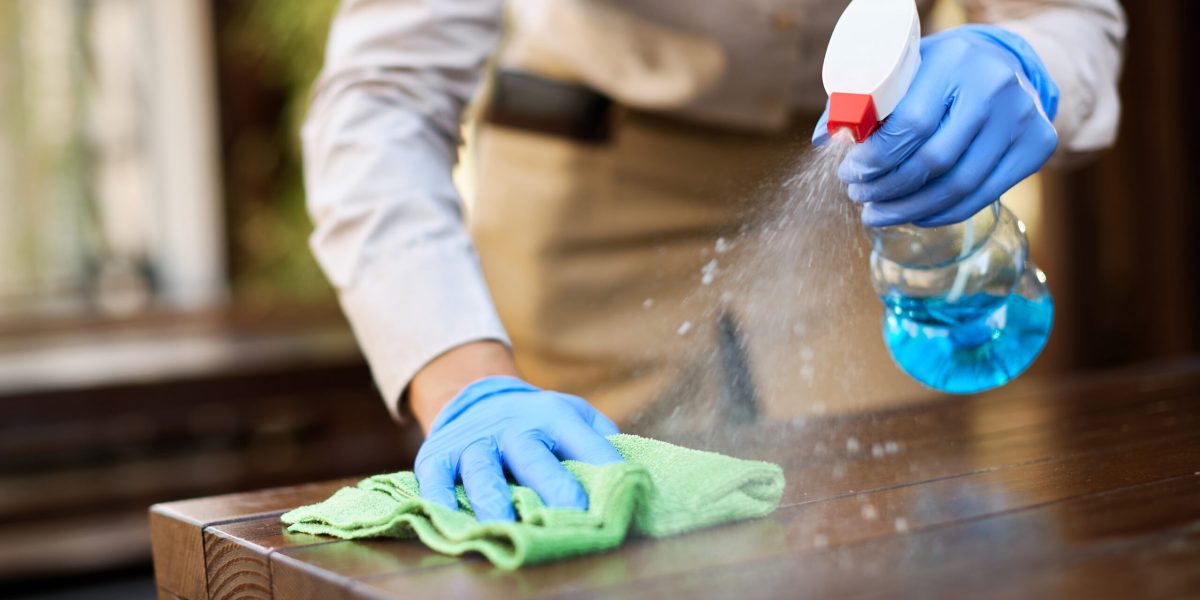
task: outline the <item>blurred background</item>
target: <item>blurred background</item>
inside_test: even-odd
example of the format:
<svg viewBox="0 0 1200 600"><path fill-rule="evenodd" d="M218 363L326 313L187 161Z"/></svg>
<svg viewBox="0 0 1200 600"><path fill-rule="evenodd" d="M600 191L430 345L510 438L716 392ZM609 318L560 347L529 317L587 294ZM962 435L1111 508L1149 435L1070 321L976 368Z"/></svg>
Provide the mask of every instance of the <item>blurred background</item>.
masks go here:
<svg viewBox="0 0 1200 600"><path fill-rule="evenodd" d="M145 508L153 502L402 468L411 458L419 433L390 422L332 294L309 252L297 135L336 0L0 0L0 581L18 593L54 597L153 597ZM1200 158L1200 127L1191 117L1200 96L1195 79L1197 4L1186 0L1125 3L1132 24L1123 87L1125 112L1119 145L1090 165L1044 173L1023 185L1008 201L1030 225L1036 262L1048 273L1059 310L1051 344L1034 378L1184 357L1200 350L1197 187L1192 165ZM962 18L953 0L937 11L943 27Z"/></svg>

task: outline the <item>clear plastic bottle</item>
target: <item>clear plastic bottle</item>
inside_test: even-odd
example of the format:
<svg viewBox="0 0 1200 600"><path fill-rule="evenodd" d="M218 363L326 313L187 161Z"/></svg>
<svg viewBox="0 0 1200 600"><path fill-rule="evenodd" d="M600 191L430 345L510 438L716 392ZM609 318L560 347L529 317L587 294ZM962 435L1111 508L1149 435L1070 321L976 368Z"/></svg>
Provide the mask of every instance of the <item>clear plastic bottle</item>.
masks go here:
<svg viewBox="0 0 1200 600"><path fill-rule="evenodd" d="M1024 224L998 202L962 223L929 229L910 225L866 229L872 245L871 278L884 303L883 336L895 361L906 373L931 388L952 393L974 393L1006 384L1025 370L1042 350L1051 330L1054 305L1045 283L1046 277L1029 259Z"/></svg>

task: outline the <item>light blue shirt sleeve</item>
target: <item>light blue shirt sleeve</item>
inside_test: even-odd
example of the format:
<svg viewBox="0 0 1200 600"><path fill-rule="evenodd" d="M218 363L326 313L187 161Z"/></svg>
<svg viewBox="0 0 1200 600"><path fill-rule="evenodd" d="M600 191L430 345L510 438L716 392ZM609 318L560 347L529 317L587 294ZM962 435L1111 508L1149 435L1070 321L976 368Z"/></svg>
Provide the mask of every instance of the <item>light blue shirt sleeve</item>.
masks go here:
<svg viewBox="0 0 1200 600"><path fill-rule="evenodd" d="M399 418L398 399L414 375L433 358L460 344L487 339L509 343L486 288L479 263L463 221L461 201L450 176L457 156L460 114L474 92L500 36L501 0L344 0L332 26L324 69L318 81L302 136L309 211L316 227L309 242L320 265L333 285L389 408Z"/></svg>

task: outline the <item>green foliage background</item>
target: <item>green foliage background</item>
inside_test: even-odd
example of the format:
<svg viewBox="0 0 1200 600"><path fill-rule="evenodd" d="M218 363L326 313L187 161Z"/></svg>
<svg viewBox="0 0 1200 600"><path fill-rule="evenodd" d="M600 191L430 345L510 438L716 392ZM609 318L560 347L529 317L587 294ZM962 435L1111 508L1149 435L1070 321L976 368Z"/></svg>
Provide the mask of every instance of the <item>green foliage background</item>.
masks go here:
<svg viewBox="0 0 1200 600"><path fill-rule="evenodd" d="M313 81L320 70L329 24L337 8L338 0L306 0L295 2L231 0L225 4L216 37L224 61L247 61L252 64L253 84L276 103L273 122L263 124L266 129L234 132L233 150L226 162L227 175L255 181L269 180L268 185L249 186L250 191L234 186L236 191L227 203L231 237L231 264L235 302L262 307L331 302L332 292L306 244L312 228L305 206L299 134Z"/></svg>

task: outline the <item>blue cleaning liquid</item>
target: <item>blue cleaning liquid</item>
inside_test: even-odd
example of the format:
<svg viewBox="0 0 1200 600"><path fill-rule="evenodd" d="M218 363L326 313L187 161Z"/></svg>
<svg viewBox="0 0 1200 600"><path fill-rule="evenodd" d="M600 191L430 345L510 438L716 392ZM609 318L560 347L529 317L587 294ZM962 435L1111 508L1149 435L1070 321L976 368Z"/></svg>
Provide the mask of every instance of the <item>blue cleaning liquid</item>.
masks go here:
<svg viewBox="0 0 1200 600"><path fill-rule="evenodd" d="M1015 378L1032 363L1047 342L1053 319L1053 301L1048 293L1033 301L1015 293L1007 297L979 294L950 304L943 298L918 299L902 297L884 298L886 309L883 325L884 339L895 361L902 370L925 385L944 392L961 394L974 393L1001 386Z"/></svg>

